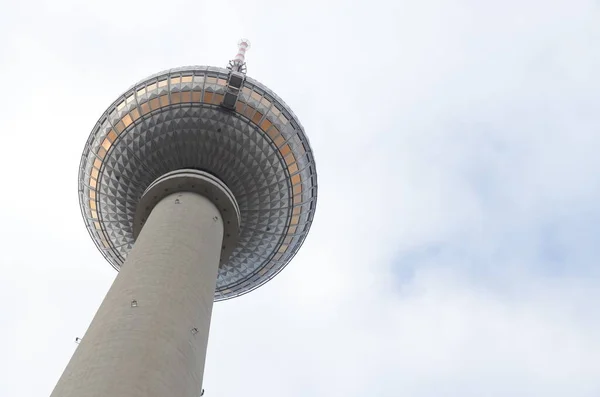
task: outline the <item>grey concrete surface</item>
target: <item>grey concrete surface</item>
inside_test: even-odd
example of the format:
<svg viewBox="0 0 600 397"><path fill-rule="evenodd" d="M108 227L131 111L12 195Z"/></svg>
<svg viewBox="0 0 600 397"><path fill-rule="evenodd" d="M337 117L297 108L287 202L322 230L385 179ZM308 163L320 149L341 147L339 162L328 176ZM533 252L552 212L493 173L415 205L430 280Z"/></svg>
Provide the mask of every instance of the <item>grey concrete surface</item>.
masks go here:
<svg viewBox="0 0 600 397"><path fill-rule="evenodd" d="M196 397L200 395L215 287L223 236L223 225L219 211L209 200L195 193L181 192L166 197L156 205L146 222L133 248L50 397Z"/></svg>
<svg viewBox="0 0 600 397"><path fill-rule="evenodd" d="M241 218L239 206L231 190L219 179L215 176L203 171L191 169L179 169L167 173L158 178L146 189L138 203L133 222L133 232L136 239L142 229L145 222L157 203L170 194L182 191L198 193L211 201L220 211L224 228L220 264L226 263L237 245L240 230Z"/></svg>

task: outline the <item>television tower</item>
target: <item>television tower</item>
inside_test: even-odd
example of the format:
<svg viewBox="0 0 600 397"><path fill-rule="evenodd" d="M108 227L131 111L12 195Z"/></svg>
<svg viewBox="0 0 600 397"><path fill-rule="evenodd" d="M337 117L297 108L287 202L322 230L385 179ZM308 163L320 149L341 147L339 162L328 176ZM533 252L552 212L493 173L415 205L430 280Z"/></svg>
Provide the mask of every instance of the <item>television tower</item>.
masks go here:
<svg viewBox="0 0 600 397"><path fill-rule="evenodd" d="M150 76L127 90L103 113L86 142L79 169L79 195L81 211L89 233L101 253L119 273L51 395L57 397L200 397L213 302L239 296L257 288L272 278L286 266L302 245L313 219L317 197L317 179L313 154L300 122L288 106L270 89L246 75L245 53L250 42L241 40L237 55L227 68L198 66L176 68Z"/></svg>

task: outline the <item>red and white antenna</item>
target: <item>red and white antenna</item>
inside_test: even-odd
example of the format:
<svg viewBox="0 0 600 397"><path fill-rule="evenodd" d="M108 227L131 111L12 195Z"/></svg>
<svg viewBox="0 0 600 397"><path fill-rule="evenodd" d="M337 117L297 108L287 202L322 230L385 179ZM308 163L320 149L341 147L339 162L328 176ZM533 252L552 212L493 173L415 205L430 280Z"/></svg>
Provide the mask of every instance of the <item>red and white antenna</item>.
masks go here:
<svg viewBox="0 0 600 397"><path fill-rule="evenodd" d="M234 59L229 62L228 68L234 71L245 73L246 71L245 55L246 51L250 48L250 41L246 39L241 39L238 43L238 52Z"/></svg>

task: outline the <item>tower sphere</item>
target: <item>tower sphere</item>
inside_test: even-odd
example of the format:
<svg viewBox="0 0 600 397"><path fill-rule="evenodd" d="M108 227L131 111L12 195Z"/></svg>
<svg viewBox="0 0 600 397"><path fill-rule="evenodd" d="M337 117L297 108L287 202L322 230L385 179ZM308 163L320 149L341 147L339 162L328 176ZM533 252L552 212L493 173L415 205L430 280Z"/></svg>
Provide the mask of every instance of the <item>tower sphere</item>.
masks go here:
<svg viewBox="0 0 600 397"><path fill-rule="evenodd" d="M196 172L224 183L223 192L230 192L237 207L230 207L230 211L238 211L239 228L230 239L224 238L214 300L222 300L238 296L259 287L282 270L300 248L312 224L317 198L317 184L315 163L308 140L298 119L287 105L266 86L236 70L215 67L193 66L173 69L150 76L127 90L102 115L91 132L83 152L79 172L79 196L81 209L86 226L95 244L111 265L118 271L136 240L139 218L148 208L139 208L144 194L151 191L155 182L170 173ZM225 222L227 208L215 202Z"/></svg>

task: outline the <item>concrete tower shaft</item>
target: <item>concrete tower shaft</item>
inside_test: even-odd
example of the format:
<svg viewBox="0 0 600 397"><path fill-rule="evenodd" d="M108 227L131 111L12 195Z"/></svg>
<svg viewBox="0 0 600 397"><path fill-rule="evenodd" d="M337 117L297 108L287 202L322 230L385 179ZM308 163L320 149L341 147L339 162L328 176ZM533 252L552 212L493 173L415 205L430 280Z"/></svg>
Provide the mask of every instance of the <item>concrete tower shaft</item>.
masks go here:
<svg viewBox="0 0 600 397"><path fill-rule="evenodd" d="M146 196L164 192L154 207L140 212L144 218L144 224L133 248L56 387L51 397L161 397L165 396L196 397L200 395L213 300L225 228L221 210L213 203L215 197L223 199L227 193L217 185L212 187L208 184L218 182L200 173L191 170L163 177L148 190ZM214 194L211 199L189 190L200 189L224 194ZM219 204L234 213L235 201ZM229 231L237 229L235 224Z"/></svg>

